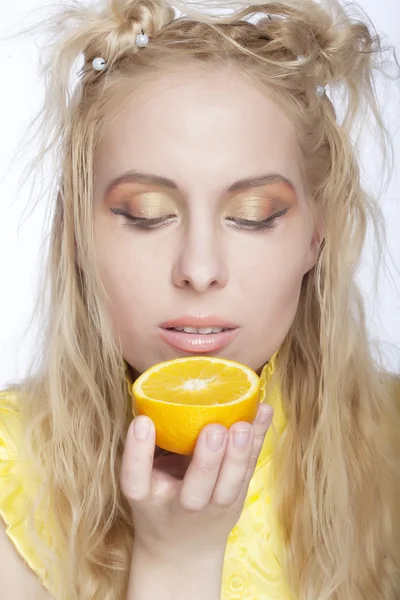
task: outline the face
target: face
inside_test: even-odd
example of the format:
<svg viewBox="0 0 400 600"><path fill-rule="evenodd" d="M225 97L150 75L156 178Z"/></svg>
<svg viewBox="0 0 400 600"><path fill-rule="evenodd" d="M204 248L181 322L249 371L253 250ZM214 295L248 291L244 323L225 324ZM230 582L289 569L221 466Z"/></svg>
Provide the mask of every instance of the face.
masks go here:
<svg viewBox="0 0 400 600"><path fill-rule="evenodd" d="M278 105L237 73L228 70L194 76L193 71L177 73L147 84L105 131L95 162L94 185L94 219L96 252L102 278L110 299L110 313L115 334L121 341L125 359L138 374L158 362L189 355L213 355L241 362L258 371L280 347L292 324L298 307L302 278L315 264L318 253L318 237L308 208L301 178L298 150L293 126Z"/></svg>

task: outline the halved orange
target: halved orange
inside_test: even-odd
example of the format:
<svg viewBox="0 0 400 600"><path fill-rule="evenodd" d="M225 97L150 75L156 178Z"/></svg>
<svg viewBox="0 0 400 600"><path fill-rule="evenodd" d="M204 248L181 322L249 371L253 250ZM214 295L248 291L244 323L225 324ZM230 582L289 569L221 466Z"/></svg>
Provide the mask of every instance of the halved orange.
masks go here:
<svg viewBox="0 0 400 600"><path fill-rule="evenodd" d="M255 418L260 398L260 378L251 368L234 361L214 357L195 356L176 359L156 364L141 375L132 386L133 410L135 415L144 414L154 421L156 432L156 444L163 449L183 455L192 454L200 431L208 424L219 423L228 428L237 421L246 421L251 423Z"/></svg>

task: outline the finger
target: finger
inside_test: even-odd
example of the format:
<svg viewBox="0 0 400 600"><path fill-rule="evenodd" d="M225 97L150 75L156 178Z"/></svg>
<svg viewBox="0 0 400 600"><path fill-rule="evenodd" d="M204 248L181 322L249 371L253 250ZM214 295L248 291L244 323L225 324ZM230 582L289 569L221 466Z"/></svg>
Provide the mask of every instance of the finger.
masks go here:
<svg viewBox="0 0 400 600"><path fill-rule="evenodd" d="M248 463L246 476L245 476L241 493L240 492L240 497L244 499L246 497L250 481L254 473L259 457L262 448L265 440L265 436L272 422L274 412L271 406L264 404L260 404L256 418L253 424L254 436L251 454Z"/></svg>
<svg viewBox="0 0 400 600"><path fill-rule="evenodd" d="M254 434L254 429L249 422L238 422L230 427L227 447L219 474L212 497L212 502L218 506L227 507L234 503L238 498L243 487L253 446Z"/></svg>
<svg viewBox="0 0 400 600"><path fill-rule="evenodd" d="M147 417L142 415L135 418L129 427L126 440L121 466L120 482L122 491L128 500L137 501L143 500L150 495L151 487L151 478L155 445L155 428L153 422Z"/></svg>
<svg viewBox="0 0 400 600"><path fill-rule="evenodd" d="M218 476L225 450L227 441L227 429L221 425L217 424L213 424L205 427L201 432L197 441L192 460L187 471L182 483L180 494L180 503L186 510L193 511L198 511L205 507L209 502L213 492Z"/></svg>

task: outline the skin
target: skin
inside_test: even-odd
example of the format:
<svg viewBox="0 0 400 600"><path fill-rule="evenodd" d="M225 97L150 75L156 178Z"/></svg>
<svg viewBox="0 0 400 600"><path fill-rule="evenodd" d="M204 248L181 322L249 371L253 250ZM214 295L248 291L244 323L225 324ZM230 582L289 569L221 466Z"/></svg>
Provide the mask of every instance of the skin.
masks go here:
<svg viewBox="0 0 400 600"><path fill-rule="evenodd" d="M159 324L183 315L217 315L237 324L241 328L234 342L215 355L244 363L258 371L280 347L295 317L303 277L314 265L318 256L319 237L307 205L300 172L298 148L292 124L276 103L233 70L227 69L200 76L192 71L167 75L141 89L119 116L106 130L95 161L94 194L95 245L102 277L110 298L113 327L122 344L124 356L134 372L140 373L156 363L186 355L183 351L175 350L159 338ZM117 178L132 169L172 179L178 189L130 181L109 186ZM230 193L226 191L237 179L276 173L292 181L293 187L276 179L263 186L238 190ZM128 226L126 218L114 212L119 210L149 218L173 216L172 220L155 229L146 230ZM286 214L279 218L274 229L250 230L228 219L250 219L259 221L287 209Z"/></svg>
<svg viewBox="0 0 400 600"><path fill-rule="evenodd" d="M240 329L233 343L215 355L245 363L258 372L281 345L295 317L303 277L316 263L320 237L309 212L300 173L298 148L292 124L276 103L230 69L198 77L193 71L172 73L142 88L107 129L95 161L94 196L94 219L96 252L103 281L109 295L113 328L122 343L124 356L134 373L140 373L156 363L185 355L159 339L160 324L183 315L216 315L235 323ZM209 424L199 435L193 457L157 456L154 424L146 416L138 416L129 427L121 468L121 489L131 506L135 530L128 598L134 600L171 597L216 600L220 595L225 545L229 534L239 518L273 412L270 406L261 405L255 423L237 422L228 429L218 424ZM174 180L174 187L135 180L121 181L121 174L133 170ZM146 230L131 225L118 211L149 219L161 219L162 226ZM239 179L266 175L279 174L258 186L230 188ZM254 229L254 221L258 222L282 212L273 229Z"/></svg>
<svg viewBox="0 0 400 600"><path fill-rule="evenodd" d="M240 517L249 486L272 416L271 408L266 405L261 405L256 419L253 424L237 423L227 431L220 425L207 426L200 433L193 458L182 480L158 465L153 466L155 435L154 424L146 417L140 416L135 419L129 429L121 468L121 487L131 506L135 530L128 594L128 600L176 599L181 600L220 600L225 548L228 536ZM143 437L143 426L147 424L147 437ZM249 432L246 440L242 437L245 431ZM176 456L165 457L175 462Z"/></svg>

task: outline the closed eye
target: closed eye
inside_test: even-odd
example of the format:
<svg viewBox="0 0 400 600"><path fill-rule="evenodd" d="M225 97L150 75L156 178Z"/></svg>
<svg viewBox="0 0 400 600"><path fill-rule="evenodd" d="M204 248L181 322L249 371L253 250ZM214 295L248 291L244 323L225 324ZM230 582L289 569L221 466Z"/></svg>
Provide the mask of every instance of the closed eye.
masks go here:
<svg viewBox="0 0 400 600"><path fill-rule="evenodd" d="M125 218L126 220L124 224L129 227L133 227L144 230L149 229L154 229L159 227L172 221L176 220L177 216L173 214L155 218L150 218L136 217L125 212L119 209L111 209L111 213L112 212Z"/></svg>
<svg viewBox="0 0 400 600"><path fill-rule="evenodd" d="M287 208L261 221L257 220L250 220L231 217L227 217L226 220L233 224L236 227L245 229L250 230L258 230L271 229L275 228L278 224L278 219L288 212L289 208Z"/></svg>
<svg viewBox="0 0 400 600"><path fill-rule="evenodd" d="M144 230L156 229L176 220L178 215L173 214L155 218L136 217L119 209L110 209L113 213L124 217L126 226ZM278 219L287 213L289 209L287 208L261 221L257 220L251 220L232 217L226 217L226 221L230 223L235 227L246 230L257 230L274 229L278 224Z"/></svg>

